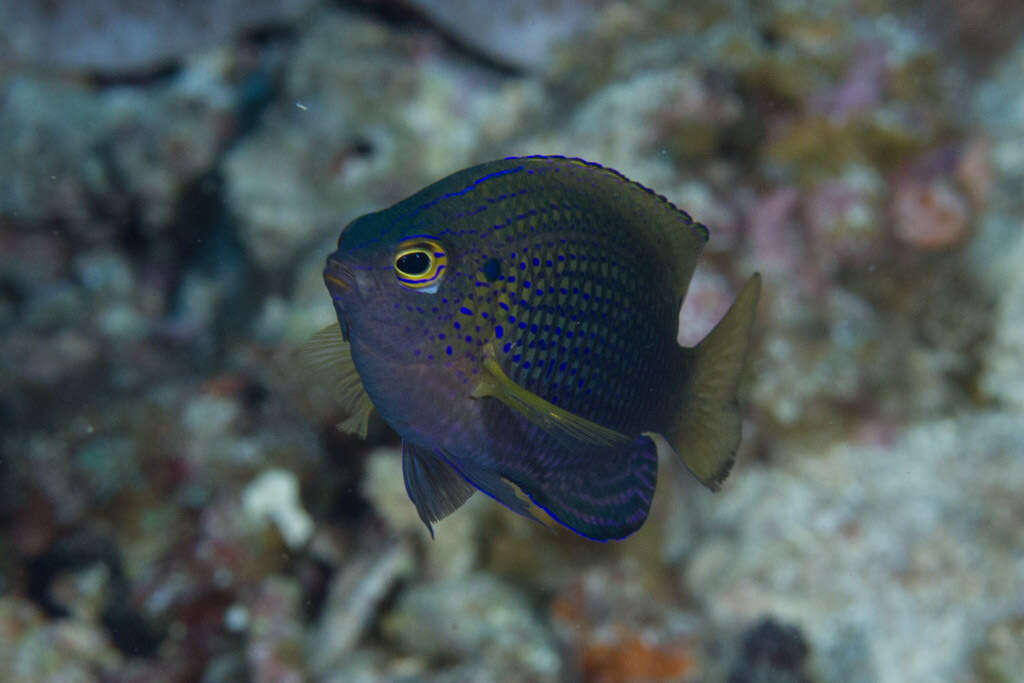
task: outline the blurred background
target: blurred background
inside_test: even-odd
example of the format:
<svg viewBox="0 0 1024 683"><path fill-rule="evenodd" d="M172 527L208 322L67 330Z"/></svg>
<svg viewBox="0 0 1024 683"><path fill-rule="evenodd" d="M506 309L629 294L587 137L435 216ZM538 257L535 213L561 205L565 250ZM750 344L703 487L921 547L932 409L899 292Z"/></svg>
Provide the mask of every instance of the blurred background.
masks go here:
<svg viewBox="0 0 1024 683"><path fill-rule="evenodd" d="M1024 32L1024 5L1013 0L898 2L894 0L522 0L494 4L465 0L0 0L0 678L8 682L697 681L799 683L1024 680ZM338 433L333 408L295 378L294 349L334 316L320 274L342 226L463 167L505 155L564 154L601 162L664 194L710 227L711 236L684 307L679 338L690 344L704 335L754 269L765 276L740 460L722 492L711 495L676 462L663 460L652 517L640 533L621 543L598 544L531 524L479 495L427 535L403 489L397 436L378 423L365 443Z"/></svg>

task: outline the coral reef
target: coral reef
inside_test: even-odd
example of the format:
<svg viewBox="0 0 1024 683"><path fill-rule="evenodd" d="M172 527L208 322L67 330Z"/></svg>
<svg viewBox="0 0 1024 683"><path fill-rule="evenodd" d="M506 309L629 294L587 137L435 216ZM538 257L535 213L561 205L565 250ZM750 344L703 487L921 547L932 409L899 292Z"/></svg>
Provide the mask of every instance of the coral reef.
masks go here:
<svg viewBox="0 0 1024 683"><path fill-rule="evenodd" d="M819 683L957 680L1012 681L1021 669L1024 543L1024 192L1024 52L1016 3L791 2L529 1L480 14L480 3L440 0L237 2L0 2L0 509L0 679L7 681L437 681L775 681ZM678 460L661 453L657 494L646 527L622 543L598 544L519 518L480 494L428 533L405 494L397 436L376 420L365 442L338 432L335 403L296 368L301 343L335 316L321 279L324 257L348 219L390 204L451 171L492 157L556 152L599 161L653 188L708 225L712 232L679 320L679 339L692 346L715 324L751 271L765 276L753 358L744 386L744 439L733 476L715 496L698 486Z"/></svg>
<svg viewBox="0 0 1024 683"><path fill-rule="evenodd" d="M459 662L454 668L441 673L438 680L474 678L473 671L490 671L493 680L514 681L562 681L560 657L545 626L532 611L524 595L489 574L475 574L459 579L422 583L401 592L393 609L384 619L381 625L383 636L394 644L399 651L431 660L454 660Z"/></svg>
<svg viewBox="0 0 1024 683"><path fill-rule="evenodd" d="M801 625L815 653L831 651L837 639L850 639L858 630L866 634L885 632L885 638L870 637L863 657L875 671L869 680L888 681L949 679L963 669L963 651L942 647L947 642L971 643L974 630L992 614L1008 608L1007 596L1020 595L1019 561L1024 535L1018 521L1024 510L1015 493L1024 483L1024 422L1016 415L978 414L917 425L879 443L842 443L826 448L813 439L803 451L795 448L773 467L750 467L740 471L728 502L706 500L703 515L709 538L692 556L685 570L687 583L703 597L716 621L742 623L768 612ZM850 675L836 673L831 680L850 680Z"/></svg>
<svg viewBox="0 0 1024 683"><path fill-rule="evenodd" d="M198 52L223 42L242 32L293 20L314 5L314 0L185 0L170 4L154 0L105 0L84 4L68 0L49 2L20 2L16 0L3 0L0 5L0 58L76 72L97 72L110 76L123 76L172 66Z"/></svg>
<svg viewBox="0 0 1024 683"><path fill-rule="evenodd" d="M524 69L541 70L549 64L554 51L584 29L602 5L609 4L607 0L590 0L584 3L573 0L527 0L523 2L485 5L469 0L406 0L407 4L425 17L433 24L482 55L503 64Z"/></svg>

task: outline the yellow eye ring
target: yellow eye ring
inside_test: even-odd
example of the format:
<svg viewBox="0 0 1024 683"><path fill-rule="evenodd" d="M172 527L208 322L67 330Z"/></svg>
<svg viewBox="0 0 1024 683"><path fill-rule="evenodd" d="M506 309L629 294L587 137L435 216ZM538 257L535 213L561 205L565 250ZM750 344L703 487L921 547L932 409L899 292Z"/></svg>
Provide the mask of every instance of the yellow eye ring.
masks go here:
<svg viewBox="0 0 1024 683"><path fill-rule="evenodd" d="M447 268L447 254L443 246L434 239L424 236L418 236L401 241L392 260L396 277L401 285L406 288L430 292L436 291Z"/></svg>

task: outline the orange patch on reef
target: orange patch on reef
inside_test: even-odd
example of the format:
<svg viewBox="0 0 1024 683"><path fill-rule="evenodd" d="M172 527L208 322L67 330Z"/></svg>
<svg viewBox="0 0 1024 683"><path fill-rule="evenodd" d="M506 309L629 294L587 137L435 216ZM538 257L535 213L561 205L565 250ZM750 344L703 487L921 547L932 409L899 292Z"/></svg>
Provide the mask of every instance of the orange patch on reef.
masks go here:
<svg viewBox="0 0 1024 683"><path fill-rule="evenodd" d="M577 624L581 623L584 617L583 597L581 589L577 586L567 591L566 593L555 598L550 607L551 613L554 619L571 624Z"/></svg>
<svg viewBox="0 0 1024 683"><path fill-rule="evenodd" d="M587 644L583 647L581 664L585 681L589 683L612 683L644 681L663 683L686 680L697 672L697 662L688 644L679 642L658 646L651 645L634 636L621 641L605 644Z"/></svg>
<svg viewBox="0 0 1024 683"><path fill-rule="evenodd" d="M202 391L219 397L232 397L240 394L247 385L251 383L250 379L240 374L226 373L209 378L202 386Z"/></svg>

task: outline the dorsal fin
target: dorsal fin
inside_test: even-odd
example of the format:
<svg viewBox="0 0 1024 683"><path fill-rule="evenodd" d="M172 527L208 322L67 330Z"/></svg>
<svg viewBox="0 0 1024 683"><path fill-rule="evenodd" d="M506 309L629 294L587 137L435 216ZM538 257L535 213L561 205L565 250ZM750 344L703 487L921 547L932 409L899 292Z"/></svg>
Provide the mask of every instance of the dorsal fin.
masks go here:
<svg viewBox="0 0 1024 683"><path fill-rule="evenodd" d="M574 198L591 208L597 207L606 214L620 218L623 226L636 232L625 233L628 239L645 241L645 252L661 260L669 286L679 304L684 297L699 254L708 239L708 230L662 195L610 168L578 158L559 156L534 155L501 159L464 169L438 181L386 210L392 225L406 225L420 221L432 224L445 224L459 220L464 213L464 201L475 196L496 197L516 196L560 187L570 191L559 196L549 195L550 201L574 204Z"/></svg>
<svg viewBox="0 0 1024 683"><path fill-rule="evenodd" d="M611 197L617 209L626 212L622 205L622 200L630 200L632 223L646 236L654 253L664 254L672 288L680 302L685 296L698 257L709 237L708 229L662 195L610 168L575 157L537 155L522 157L510 157L503 161L546 166L559 170L585 171L579 174L570 173L560 176L561 182L600 197Z"/></svg>

